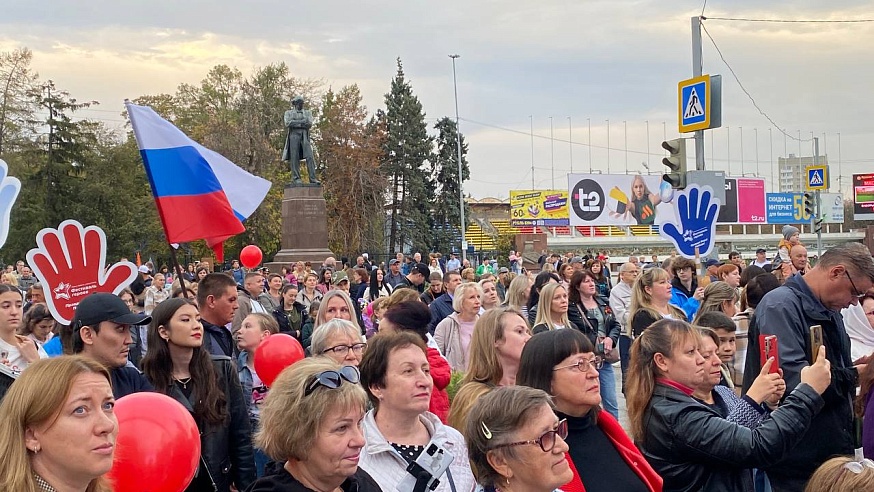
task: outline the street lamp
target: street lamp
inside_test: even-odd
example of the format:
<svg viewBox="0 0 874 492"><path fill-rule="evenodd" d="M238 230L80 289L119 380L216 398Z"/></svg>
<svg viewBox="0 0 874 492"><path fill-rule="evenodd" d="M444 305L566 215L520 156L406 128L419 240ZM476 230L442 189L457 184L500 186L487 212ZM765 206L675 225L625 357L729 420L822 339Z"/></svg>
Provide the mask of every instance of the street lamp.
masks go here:
<svg viewBox="0 0 874 492"><path fill-rule="evenodd" d="M458 170L458 182L459 194L460 216L461 244L461 250L462 264L466 258L466 251L467 247L465 235L465 215L463 193L462 184L463 180L462 169L462 152L460 138L460 127L457 90L457 83L455 61L461 55L455 54L447 55L452 59L453 77L454 92L456 119L457 160Z"/></svg>

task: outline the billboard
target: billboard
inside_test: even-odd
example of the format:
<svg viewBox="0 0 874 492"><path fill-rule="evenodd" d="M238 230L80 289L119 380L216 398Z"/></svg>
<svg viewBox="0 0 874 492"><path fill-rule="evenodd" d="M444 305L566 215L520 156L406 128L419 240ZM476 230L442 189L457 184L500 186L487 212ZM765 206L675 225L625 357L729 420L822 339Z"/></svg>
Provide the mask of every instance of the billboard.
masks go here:
<svg viewBox="0 0 874 492"><path fill-rule="evenodd" d="M792 224L809 223L811 218L809 214L804 214L803 197L802 193L766 193L767 224Z"/></svg>
<svg viewBox="0 0 874 492"><path fill-rule="evenodd" d="M854 220L874 220L874 173L867 173L863 174L853 174L853 182Z"/></svg>
<svg viewBox="0 0 874 492"><path fill-rule="evenodd" d="M720 224L766 224L765 189L765 183L763 178L734 178L726 177L725 182L725 201L720 210L717 221Z"/></svg>
<svg viewBox="0 0 874 492"><path fill-rule="evenodd" d="M621 226L636 225L658 225L673 220L675 213L671 203L675 193L671 187L662 181L661 175L641 175L569 174L569 213L571 226L588 226L611 225ZM720 209L717 224L762 224L766 222L765 189L764 179L756 178L725 178L725 203Z"/></svg>
<svg viewBox="0 0 874 492"><path fill-rule="evenodd" d="M520 190L518 191L510 191L510 221L512 227L539 226L569 226L568 203L568 192L564 190Z"/></svg>
<svg viewBox="0 0 874 492"><path fill-rule="evenodd" d="M843 198L840 193L821 193L821 210L824 223L844 223L844 209Z"/></svg>

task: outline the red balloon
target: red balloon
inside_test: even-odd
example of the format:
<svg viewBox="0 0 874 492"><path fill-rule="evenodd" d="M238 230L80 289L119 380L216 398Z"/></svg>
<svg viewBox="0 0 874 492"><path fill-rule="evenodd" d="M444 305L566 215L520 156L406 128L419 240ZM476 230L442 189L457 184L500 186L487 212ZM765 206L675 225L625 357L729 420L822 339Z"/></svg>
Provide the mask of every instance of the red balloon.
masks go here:
<svg viewBox="0 0 874 492"><path fill-rule="evenodd" d="M263 254L259 247L255 245L247 245L241 250L240 257L240 261L243 266L250 269L258 266L261 262L263 258Z"/></svg>
<svg viewBox="0 0 874 492"><path fill-rule="evenodd" d="M109 474L114 490L146 492L182 492L192 481L199 466L201 451L199 431L193 417L183 405L168 396L157 393L136 393L118 399L115 410L119 428L113 466Z"/></svg>
<svg viewBox="0 0 874 492"><path fill-rule="evenodd" d="M283 370L305 357L304 349L296 339L289 335L281 333L272 335L263 340L255 350L254 365L258 377L269 387Z"/></svg>

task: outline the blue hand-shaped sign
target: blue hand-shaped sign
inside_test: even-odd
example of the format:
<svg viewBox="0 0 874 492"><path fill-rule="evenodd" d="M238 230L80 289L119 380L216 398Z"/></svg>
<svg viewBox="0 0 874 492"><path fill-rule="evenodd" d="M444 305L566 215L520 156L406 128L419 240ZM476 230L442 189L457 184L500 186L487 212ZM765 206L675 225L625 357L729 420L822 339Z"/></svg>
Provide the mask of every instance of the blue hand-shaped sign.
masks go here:
<svg viewBox="0 0 874 492"><path fill-rule="evenodd" d="M7 239L10 225L11 210L19 194L21 186L21 181L17 178L8 176L8 167L5 161L0 158L0 248L4 245Z"/></svg>
<svg viewBox="0 0 874 492"><path fill-rule="evenodd" d="M700 256L706 256L710 254L714 245L717 215L721 204L719 200L713 196L713 189L708 186L691 185L681 192L674 199L675 215L680 224L666 222L661 225L660 235L674 244L678 252L683 256L689 258L695 258L696 250Z"/></svg>

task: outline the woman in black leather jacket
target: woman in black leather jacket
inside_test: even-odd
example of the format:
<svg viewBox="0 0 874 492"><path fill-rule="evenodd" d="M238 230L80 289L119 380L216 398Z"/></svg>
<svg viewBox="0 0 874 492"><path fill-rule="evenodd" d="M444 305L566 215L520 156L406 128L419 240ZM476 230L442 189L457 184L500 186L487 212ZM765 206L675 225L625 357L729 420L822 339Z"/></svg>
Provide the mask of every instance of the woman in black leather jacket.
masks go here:
<svg viewBox="0 0 874 492"><path fill-rule="evenodd" d="M664 480L664 491L754 491L751 468L766 467L778 461L800 441L814 417L824 406L822 395L831 380L830 367L823 347L815 364L801 370L801 383L761 425L753 429L728 421L713 409L692 398L692 388L700 384L705 376L704 360L699 351L700 336L692 326L682 320L662 319L649 326L633 343L628 379L627 403L632 436L648 461Z"/></svg>
<svg viewBox="0 0 874 492"><path fill-rule="evenodd" d="M201 435L201 460L197 474L185 492L230 492L231 483L239 490L245 490L255 479L256 475L248 414L239 378L230 357L212 356L202 348L203 329L197 308L187 299L175 298L161 302L152 313L152 322L149 327L147 355L143 359L144 373L157 391L175 399L192 413Z"/></svg>
<svg viewBox="0 0 874 492"><path fill-rule="evenodd" d="M603 408L618 419L619 415L614 369L609 360L615 361L619 359L610 357L618 354L618 341L621 330L620 324L613 314L608 299L597 294L596 277L589 270L582 270L574 273L569 284L569 300L568 317L572 324L585 334L589 338L596 350L596 354L606 360L599 372L600 390Z"/></svg>

